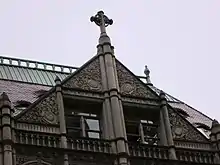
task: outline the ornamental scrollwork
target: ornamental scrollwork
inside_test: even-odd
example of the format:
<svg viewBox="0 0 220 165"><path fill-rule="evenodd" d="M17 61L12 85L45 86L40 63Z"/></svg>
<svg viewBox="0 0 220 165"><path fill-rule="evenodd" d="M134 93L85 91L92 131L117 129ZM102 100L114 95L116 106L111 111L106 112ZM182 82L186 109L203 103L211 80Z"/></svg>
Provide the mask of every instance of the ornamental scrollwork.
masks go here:
<svg viewBox="0 0 220 165"><path fill-rule="evenodd" d="M38 104L31 109L28 110L22 117L17 120L21 121L24 121L32 123L52 124L58 124L58 110L56 102L56 97L55 93L53 93L51 94L45 98L41 100Z"/></svg>
<svg viewBox="0 0 220 165"><path fill-rule="evenodd" d="M80 68L77 74L76 72L76 75L70 75L72 76L67 82L63 84L63 87L70 88L74 88L92 91L96 91L101 92L102 90L101 75L99 59L97 57L96 59L80 70Z"/></svg>
<svg viewBox="0 0 220 165"><path fill-rule="evenodd" d="M157 98L156 94L152 93L154 92L152 91L145 86L144 85L141 81L127 70L120 62L116 61L116 65L118 80L120 89L120 93L123 95L128 96L139 97L146 98L150 98L154 99Z"/></svg>
<svg viewBox="0 0 220 165"><path fill-rule="evenodd" d="M207 142L207 139L203 136L202 136L200 132L194 128L193 127L193 126L188 123L178 114L174 110L170 109L169 110L169 115L170 121L172 132L173 138L176 140L195 141L194 142L198 141L201 142Z"/></svg>

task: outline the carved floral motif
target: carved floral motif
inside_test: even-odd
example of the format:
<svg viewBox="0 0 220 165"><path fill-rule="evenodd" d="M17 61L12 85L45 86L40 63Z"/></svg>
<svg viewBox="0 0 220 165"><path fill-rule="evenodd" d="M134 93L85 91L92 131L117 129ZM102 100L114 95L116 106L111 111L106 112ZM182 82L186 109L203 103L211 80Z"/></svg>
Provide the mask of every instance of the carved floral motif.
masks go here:
<svg viewBox="0 0 220 165"><path fill-rule="evenodd" d="M56 97L55 93L52 94L42 100L35 106L24 114L20 119L19 117L19 121L25 121L34 123L51 124L58 124L58 111L56 101Z"/></svg>
<svg viewBox="0 0 220 165"><path fill-rule="evenodd" d="M171 126L173 138L177 140L195 141L207 142L205 141L207 141L205 137L201 135L201 133L195 129L194 130L193 126L188 123L179 115L171 109L169 109L169 115Z"/></svg>
<svg viewBox="0 0 220 165"><path fill-rule="evenodd" d="M86 90L98 91L102 91L101 76L100 66L99 59L97 58L95 59L84 68L81 70L75 75L68 80L63 86L69 88L76 88Z"/></svg>
<svg viewBox="0 0 220 165"><path fill-rule="evenodd" d="M116 65L117 73L119 84L121 94L124 95L137 97L150 98L154 99L157 98L156 94L152 93L154 92L152 91L145 86L144 85L140 80L133 75L121 64L117 61L116 60Z"/></svg>

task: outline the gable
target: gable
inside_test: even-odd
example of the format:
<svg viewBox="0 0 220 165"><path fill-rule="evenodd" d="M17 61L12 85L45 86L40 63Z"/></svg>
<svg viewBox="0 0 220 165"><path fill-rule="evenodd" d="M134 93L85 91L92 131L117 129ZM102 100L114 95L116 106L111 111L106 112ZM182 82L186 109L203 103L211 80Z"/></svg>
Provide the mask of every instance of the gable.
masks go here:
<svg viewBox="0 0 220 165"><path fill-rule="evenodd" d="M64 81L62 86L67 88L84 90L89 91L101 92L102 91L101 74L99 58L96 58L99 56L95 56L95 58L93 58L85 64L74 73L71 75L66 79Z"/></svg>
<svg viewBox="0 0 220 165"><path fill-rule="evenodd" d="M195 141L193 142L207 142L207 139L192 125L175 111L173 109L169 108L169 115L171 127L172 133L174 140Z"/></svg>
<svg viewBox="0 0 220 165"><path fill-rule="evenodd" d="M159 97L159 96L147 86L138 78L122 64L117 60L116 61L116 67L118 79L120 91L121 94L125 96L145 98L156 99L160 98Z"/></svg>
<svg viewBox="0 0 220 165"><path fill-rule="evenodd" d="M19 115L21 117L18 117L18 121L34 123L47 124L58 124L58 110L56 102L56 95L55 93L51 93L47 96L46 96L33 104L32 106L25 111Z"/></svg>

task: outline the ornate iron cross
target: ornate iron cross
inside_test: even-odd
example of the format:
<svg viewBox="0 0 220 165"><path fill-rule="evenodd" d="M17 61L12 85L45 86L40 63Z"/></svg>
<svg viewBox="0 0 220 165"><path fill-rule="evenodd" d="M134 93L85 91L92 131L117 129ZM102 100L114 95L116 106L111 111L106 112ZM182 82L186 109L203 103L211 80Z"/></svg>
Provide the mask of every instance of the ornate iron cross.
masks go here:
<svg viewBox="0 0 220 165"><path fill-rule="evenodd" d="M107 25L111 25L113 24L113 20L108 18L106 15L105 16L103 11L99 11L96 15L91 17L90 20L91 22L95 22L95 24L99 26L101 31L101 33L107 32L105 31L105 27L109 26Z"/></svg>

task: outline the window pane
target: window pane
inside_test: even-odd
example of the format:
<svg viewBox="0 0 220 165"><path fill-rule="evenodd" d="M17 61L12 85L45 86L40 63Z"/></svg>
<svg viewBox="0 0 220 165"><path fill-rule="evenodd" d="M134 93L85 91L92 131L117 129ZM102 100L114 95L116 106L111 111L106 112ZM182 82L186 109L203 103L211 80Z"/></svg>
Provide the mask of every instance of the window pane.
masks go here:
<svg viewBox="0 0 220 165"><path fill-rule="evenodd" d="M80 128L80 118L79 117L71 116L67 116L66 119L66 123L67 127L76 127Z"/></svg>
<svg viewBox="0 0 220 165"><path fill-rule="evenodd" d="M81 135L81 131L80 130L72 129L68 129L67 127L67 135L73 138L79 138Z"/></svg>
<svg viewBox="0 0 220 165"><path fill-rule="evenodd" d="M88 132L89 139L90 138L98 138L99 139L100 138L99 133L93 132Z"/></svg>
<svg viewBox="0 0 220 165"><path fill-rule="evenodd" d="M99 125L99 120L91 119L85 119L86 121L86 125L87 123L86 128L86 129L98 131L100 130Z"/></svg>

